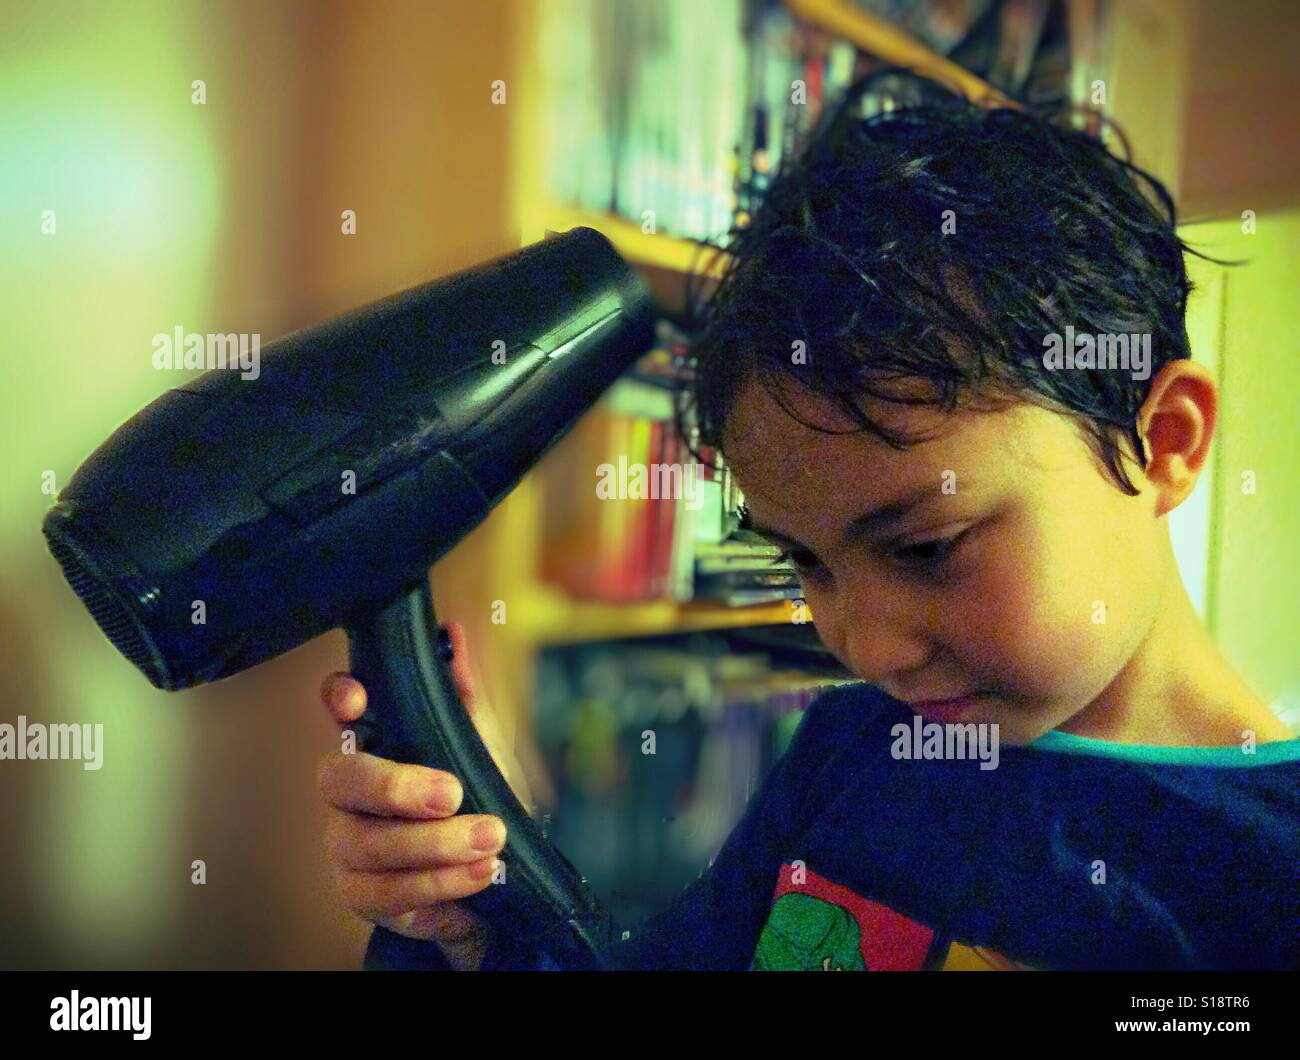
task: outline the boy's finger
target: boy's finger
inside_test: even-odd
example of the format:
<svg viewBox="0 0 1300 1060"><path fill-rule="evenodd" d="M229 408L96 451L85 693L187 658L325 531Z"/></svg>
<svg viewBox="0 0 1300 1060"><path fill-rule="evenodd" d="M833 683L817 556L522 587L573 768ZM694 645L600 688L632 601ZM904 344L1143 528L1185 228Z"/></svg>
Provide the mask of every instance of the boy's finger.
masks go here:
<svg viewBox="0 0 1300 1060"><path fill-rule="evenodd" d="M451 672L458 695L500 773L509 779L520 778L520 772L517 763L511 768L504 753L505 743L499 720L489 704L478 696L474 680L464 626L458 622L447 622L445 625L453 652Z"/></svg>
<svg viewBox="0 0 1300 1060"><path fill-rule="evenodd" d="M326 829L326 849L334 863L360 872L377 873L416 869L430 869L477 861L500 852L506 840L506 830L500 820L490 815L461 813L445 819L420 821L352 813L331 813Z"/></svg>
<svg viewBox="0 0 1300 1060"><path fill-rule="evenodd" d="M463 788L453 774L416 764L400 764L373 755L332 752L323 759L318 775L319 788L326 802L340 810L381 816L423 819L448 817L456 813L463 798Z"/></svg>
<svg viewBox="0 0 1300 1060"><path fill-rule="evenodd" d="M340 866L335 869L336 884L347 906L357 915L373 922L400 916L414 909L423 908L466 897L482 890L490 884L497 862L493 856L478 861L433 869L374 874L362 873Z"/></svg>
<svg viewBox="0 0 1300 1060"><path fill-rule="evenodd" d="M366 692L362 684L346 672L335 672L328 675L324 680L321 687L321 699L336 721L343 723L354 721L364 713L367 701Z"/></svg>
<svg viewBox="0 0 1300 1060"><path fill-rule="evenodd" d="M459 623L450 622L445 625L454 652L451 670L455 686L467 713L497 762L498 768L505 772L497 745L502 742L499 720L488 703L479 697L471 668L464 627Z"/></svg>

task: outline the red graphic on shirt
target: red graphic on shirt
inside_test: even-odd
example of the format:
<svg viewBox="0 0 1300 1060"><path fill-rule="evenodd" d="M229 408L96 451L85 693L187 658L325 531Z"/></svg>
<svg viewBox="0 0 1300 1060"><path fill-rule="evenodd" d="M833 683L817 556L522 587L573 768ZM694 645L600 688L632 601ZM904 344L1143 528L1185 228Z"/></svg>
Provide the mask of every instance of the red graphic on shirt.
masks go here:
<svg viewBox="0 0 1300 1060"><path fill-rule="evenodd" d="M859 928L861 953L866 969L874 971L907 971L922 970L934 936L933 930L879 903L872 901L805 868L800 869L804 882L798 885L791 883L795 873L794 865L784 864L779 874L774 901L789 893L809 895L841 908L854 918Z"/></svg>

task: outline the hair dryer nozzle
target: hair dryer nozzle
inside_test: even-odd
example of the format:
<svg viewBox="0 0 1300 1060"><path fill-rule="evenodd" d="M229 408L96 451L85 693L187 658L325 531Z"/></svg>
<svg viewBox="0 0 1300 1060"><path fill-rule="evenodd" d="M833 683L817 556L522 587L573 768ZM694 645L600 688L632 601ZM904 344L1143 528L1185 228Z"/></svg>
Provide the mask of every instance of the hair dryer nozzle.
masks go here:
<svg viewBox="0 0 1300 1060"><path fill-rule="evenodd" d="M147 623L139 617L147 612L158 591L147 584L116 544L95 532L89 524L71 517L76 505L59 503L47 513L43 526L49 549L61 566L67 581L111 643L158 688L174 689L165 658L154 641Z"/></svg>

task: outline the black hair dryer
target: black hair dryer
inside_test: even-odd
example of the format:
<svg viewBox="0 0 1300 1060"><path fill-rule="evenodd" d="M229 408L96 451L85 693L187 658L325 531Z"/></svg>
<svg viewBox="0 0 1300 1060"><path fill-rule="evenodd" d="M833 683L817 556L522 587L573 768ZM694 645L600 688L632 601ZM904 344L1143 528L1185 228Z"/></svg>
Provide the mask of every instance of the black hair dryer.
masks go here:
<svg viewBox="0 0 1300 1060"><path fill-rule="evenodd" d="M460 273L419 286L276 341L263 350L258 371L218 367L160 397L118 428L79 468L44 519L43 533L66 578L110 641L160 689L181 690L238 673L335 627L348 631L352 671L368 689L368 710L355 727L363 751L453 772L464 787L463 812L494 814L508 826L504 878L464 901L512 945L536 945L564 968L599 968L610 940L611 920L582 877L545 836L502 777L459 700L450 674L448 638L435 619L427 568L477 526L523 475L654 341L655 310L646 286L601 233L577 228ZM438 966L432 947L376 928L366 967L384 966L381 932L409 964Z"/></svg>

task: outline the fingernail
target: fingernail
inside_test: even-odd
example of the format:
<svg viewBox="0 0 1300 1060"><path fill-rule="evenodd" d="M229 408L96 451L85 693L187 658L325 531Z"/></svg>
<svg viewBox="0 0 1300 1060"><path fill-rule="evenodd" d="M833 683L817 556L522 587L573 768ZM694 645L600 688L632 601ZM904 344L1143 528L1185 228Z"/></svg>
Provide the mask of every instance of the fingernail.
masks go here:
<svg viewBox="0 0 1300 1060"><path fill-rule="evenodd" d="M479 879L484 879L492 876L498 863L497 859L493 858L489 858L475 862L470 871L473 877Z"/></svg>
<svg viewBox="0 0 1300 1060"><path fill-rule="evenodd" d="M432 786L429 793L428 802L429 807L436 812L449 813L455 812L460 803L462 794L458 783L446 781L437 781Z"/></svg>
<svg viewBox="0 0 1300 1060"><path fill-rule="evenodd" d="M494 818L489 820L479 821L472 830L471 839L476 849L486 851L494 851L502 845L505 837L504 823Z"/></svg>

